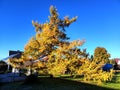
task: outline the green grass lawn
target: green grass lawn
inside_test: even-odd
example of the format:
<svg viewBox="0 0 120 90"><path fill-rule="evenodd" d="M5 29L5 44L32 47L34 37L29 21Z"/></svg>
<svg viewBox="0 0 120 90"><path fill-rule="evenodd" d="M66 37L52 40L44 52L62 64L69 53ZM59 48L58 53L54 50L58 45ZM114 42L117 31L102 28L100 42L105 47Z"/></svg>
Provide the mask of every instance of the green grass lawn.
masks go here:
<svg viewBox="0 0 120 90"><path fill-rule="evenodd" d="M114 75L116 76L114 76L112 81L107 83L102 84L103 87L106 87L115 89L120 90L120 72L119 72Z"/></svg>
<svg viewBox="0 0 120 90"><path fill-rule="evenodd" d="M64 77L58 77L54 78L46 77L41 77L40 75L39 80L39 82L35 83L34 83L35 81L29 84L26 84L22 82L15 82L1 85L0 88L0 90L113 90L117 89L115 90L120 90L120 73L116 74L112 81L113 82L104 83L101 85L99 85L99 86L94 83L91 82L90 84L90 82L88 83L81 82L81 79L80 78L76 78L66 77L68 76Z"/></svg>

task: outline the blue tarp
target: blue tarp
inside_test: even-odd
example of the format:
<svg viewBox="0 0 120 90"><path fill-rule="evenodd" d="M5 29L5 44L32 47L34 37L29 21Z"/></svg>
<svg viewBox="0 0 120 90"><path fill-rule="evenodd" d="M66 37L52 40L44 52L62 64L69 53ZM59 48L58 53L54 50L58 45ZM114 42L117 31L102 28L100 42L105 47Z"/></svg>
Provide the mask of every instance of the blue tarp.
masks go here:
<svg viewBox="0 0 120 90"><path fill-rule="evenodd" d="M111 71L109 70L113 68L113 65L111 64L105 64L103 67L103 71Z"/></svg>

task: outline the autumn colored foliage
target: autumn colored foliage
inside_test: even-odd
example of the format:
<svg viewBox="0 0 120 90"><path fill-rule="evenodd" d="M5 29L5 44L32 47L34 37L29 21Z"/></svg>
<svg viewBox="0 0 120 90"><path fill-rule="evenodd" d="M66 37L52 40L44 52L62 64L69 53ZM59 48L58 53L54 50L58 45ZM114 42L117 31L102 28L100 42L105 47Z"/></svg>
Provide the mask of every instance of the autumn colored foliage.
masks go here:
<svg viewBox="0 0 120 90"><path fill-rule="evenodd" d="M14 63L13 66L19 67L30 68L33 70L36 70L41 73L48 74L52 74L53 76L66 74L75 75L79 75L83 76L84 80L90 80L101 81L106 81L111 80L112 76L112 70L110 73L102 71L102 68L101 68L105 62L109 59L109 54L107 54L107 51L103 48L97 48L95 51L94 56L92 60L87 56L90 54L86 53L86 52L85 48L84 50L81 50L77 47L83 45L85 41L83 40L81 40L69 41L69 38L65 32L67 27L69 27L72 23L76 21L77 17L74 17L70 19L67 15L63 19L59 18L59 15L55 7L51 6L50 8L50 12L49 21L46 22L42 24L38 23L39 22L32 21L33 26L35 27L36 35L31 38L25 46L24 48L24 52L22 56L19 60L14 59L16 60L10 61ZM15 63L18 62L17 64Z"/></svg>

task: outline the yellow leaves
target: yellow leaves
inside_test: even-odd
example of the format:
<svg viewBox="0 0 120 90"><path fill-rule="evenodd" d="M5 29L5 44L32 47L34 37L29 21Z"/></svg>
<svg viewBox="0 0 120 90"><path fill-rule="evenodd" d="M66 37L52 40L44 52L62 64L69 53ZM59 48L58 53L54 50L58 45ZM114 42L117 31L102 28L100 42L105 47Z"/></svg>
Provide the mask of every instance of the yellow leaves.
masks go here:
<svg viewBox="0 0 120 90"><path fill-rule="evenodd" d="M113 71L112 70L109 72L102 71L103 62L96 63L96 61L85 60L84 64L82 64L82 65L79 69L77 73L80 75L84 75L84 80L91 81L92 80L98 83L99 84L103 82L110 81L111 80L113 75Z"/></svg>
<svg viewBox="0 0 120 90"><path fill-rule="evenodd" d="M34 48L39 48L40 45L39 44L37 40L36 40L33 36L25 46L25 50L36 49Z"/></svg>
<svg viewBox="0 0 120 90"><path fill-rule="evenodd" d="M65 26L69 26L72 22L76 21L77 17L77 16L71 19L70 20L68 16L65 16L64 18L64 22L63 20Z"/></svg>
<svg viewBox="0 0 120 90"><path fill-rule="evenodd" d="M49 65L49 74L51 74L55 76L60 75L65 73L66 69L66 62L60 61L59 63L57 62L54 63L54 67L52 63L51 68Z"/></svg>
<svg viewBox="0 0 120 90"><path fill-rule="evenodd" d="M58 16L57 10L52 6L50 8L51 17L50 15L49 19L50 17L50 21L43 24L40 24L37 22L32 21L32 23L36 30L36 36L30 39L26 45L25 47L25 51L23 56L24 62L26 61L30 61L29 56L32 56L32 60L39 58L42 55L48 55L49 59L46 65L48 65L49 72L53 73L54 74L60 74L64 72L65 72L67 66L69 65L70 67L71 72L75 72L76 67L78 68L79 65L77 60L79 60L78 54L80 53L76 51L78 49L75 47L83 45L84 41L78 40L71 42L67 42L68 38L65 32L65 27L69 26L69 25L77 19L77 17L75 17L71 19L68 18L70 17L65 17L64 20L60 19ZM36 67L42 67L43 63L35 63ZM72 50L75 48L76 48L76 50ZM82 60L81 61L82 63Z"/></svg>
<svg viewBox="0 0 120 90"><path fill-rule="evenodd" d="M42 62L40 61L36 61L38 62L33 63L33 67L40 68L44 68L45 66L46 65Z"/></svg>
<svg viewBox="0 0 120 90"><path fill-rule="evenodd" d="M70 43L69 44L69 45L66 43L62 45L63 50L69 50L74 48L78 46L80 46L85 42L83 41L78 40L74 41ZM60 48L61 48L61 47L60 46Z"/></svg>
<svg viewBox="0 0 120 90"><path fill-rule="evenodd" d="M18 58L11 58L7 61L11 64L9 65L13 65L11 66L14 67L21 68L22 66L22 64L24 60L22 58L16 59Z"/></svg>
<svg viewBox="0 0 120 90"><path fill-rule="evenodd" d="M41 37L40 33L37 33L36 36L36 40L39 40L41 38L40 35Z"/></svg>
<svg viewBox="0 0 120 90"><path fill-rule="evenodd" d="M99 61L97 62L104 61L106 63L110 62L109 61L110 55L105 48L101 47L97 47L94 52L94 60Z"/></svg>
<svg viewBox="0 0 120 90"><path fill-rule="evenodd" d="M41 32L41 30L43 26L43 24L39 24L37 21L35 22L32 20L33 27L34 25L36 28L36 32Z"/></svg>

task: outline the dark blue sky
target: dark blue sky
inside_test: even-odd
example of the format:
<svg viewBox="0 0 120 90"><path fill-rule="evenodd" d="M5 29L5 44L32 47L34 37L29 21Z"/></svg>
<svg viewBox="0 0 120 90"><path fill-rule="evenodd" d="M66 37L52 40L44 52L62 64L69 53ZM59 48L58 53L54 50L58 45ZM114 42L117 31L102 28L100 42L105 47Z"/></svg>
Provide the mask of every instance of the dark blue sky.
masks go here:
<svg viewBox="0 0 120 90"><path fill-rule="evenodd" d="M40 23L45 23L47 19L48 20L49 13L49 9L50 5L54 5L57 9L60 16L58 16L62 18L66 15L70 16L71 18L75 16L79 16L78 17L77 21L72 24L69 28L66 28L68 36L71 38L70 41L78 39L85 39L86 41L84 45L80 48L87 48L87 52L91 54L93 54L95 48L99 46L104 47L106 48L111 55L111 59L112 58L120 57L120 40L119 42L120 34L120 0L0 0L0 59L7 57L8 55L9 50L24 50L24 47L27 42L31 37L31 36L35 35L35 28L33 27L31 22L32 20L37 21Z"/></svg>

